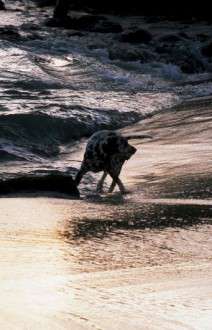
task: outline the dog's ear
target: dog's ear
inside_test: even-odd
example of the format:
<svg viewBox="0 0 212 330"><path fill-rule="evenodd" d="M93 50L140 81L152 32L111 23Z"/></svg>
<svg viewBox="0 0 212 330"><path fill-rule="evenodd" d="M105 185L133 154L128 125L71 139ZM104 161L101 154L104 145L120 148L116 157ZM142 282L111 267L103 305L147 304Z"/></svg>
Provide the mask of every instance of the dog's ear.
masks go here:
<svg viewBox="0 0 212 330"><path fill-rule="evenodd" d="M117 137L109 137L105 143L103 144L102 148L105 153L106 154L111 155L117 152L118 152L119 148L118 147L118 142Z"/></svg>
<svg viewBox="0 0 212 330"><path fill-rule="evenodd" d="M135 139L143 139L147 138L151 139L154 138L150 135L129 135L124 137L128 140Z"/></svg>

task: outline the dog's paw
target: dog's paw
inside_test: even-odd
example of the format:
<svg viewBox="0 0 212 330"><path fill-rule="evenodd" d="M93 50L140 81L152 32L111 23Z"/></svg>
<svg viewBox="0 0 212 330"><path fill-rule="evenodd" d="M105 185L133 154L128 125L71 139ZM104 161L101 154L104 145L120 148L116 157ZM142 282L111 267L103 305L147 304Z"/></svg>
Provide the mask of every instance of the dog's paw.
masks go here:
<svg viewBox="0 0 212 330"><path fill-rule="evenodd" d="M125 195L130 194L130 191L128 190L124 190L120 192L122 193L121 194Z"/></svg>

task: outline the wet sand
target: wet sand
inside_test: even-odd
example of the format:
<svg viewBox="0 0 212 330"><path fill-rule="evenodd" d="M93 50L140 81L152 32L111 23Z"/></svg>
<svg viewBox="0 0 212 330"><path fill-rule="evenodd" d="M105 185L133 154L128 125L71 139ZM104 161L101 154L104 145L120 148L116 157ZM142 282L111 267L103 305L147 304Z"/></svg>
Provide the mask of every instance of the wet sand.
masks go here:
<svg viewBox="0 0 212 330"><path fill-rule="evenodd" d="M96 232L87 231L77 234L70 230L70 220L81 207L82 215L87 216L94 211L100 215L100 210L81 201L76 201L42 198L16 198L14 199L1 199L1 231L0 235L1 245L0 277L1 281L1 310L0 325L1 329L90 329L210 329L212 320L211 314L212 300L212 254L211 225L199 225L182 228L169 228L149 230L127 229L114 229L106 233L96 228ZM212 201L207 206L212 208ZM67 235L67 224L69 231Z"/></svg>
<svg viewBox="0 0 212 330"><path fill-rule="evenodd" d="M0 329L175 329L211 329L212 321L212 209L211 186L212 177L211 154L211 109L210 105L197 110L197 106L174 109L169 113L158 115L123 131L153 133L154 137L152 141L133 141L138 149L135 157L128 161L123 171L122 178L131 193L123 197L117 192L100 196L93 193L93 184L87 192L82 185L83 197L79 200L30 196L0 199L0 247L1 253L0 268L1 302ZM165 122L170 124L165 127Z"/></svg>

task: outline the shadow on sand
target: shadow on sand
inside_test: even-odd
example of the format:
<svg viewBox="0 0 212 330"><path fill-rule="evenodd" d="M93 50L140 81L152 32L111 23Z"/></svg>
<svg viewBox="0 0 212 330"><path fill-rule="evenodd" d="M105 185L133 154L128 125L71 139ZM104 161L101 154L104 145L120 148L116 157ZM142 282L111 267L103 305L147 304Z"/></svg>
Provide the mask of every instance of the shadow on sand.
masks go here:
<svg viewBox="0 0 212 330"><path fill-rule="evenodd" d="M85 217L75 222L68 223L66 229L62 234L69 242L81 239L91 239L97 237L104 237L112 232L120 230L135 230L162 229L170 227L177 228L182 228L191 227L200 224L212 224L212 208L208 207L208 205L170 204L153 204L145 203L142 205L132 205L127 209L117 208L101 218L97 216L89 217Z"/></svg>

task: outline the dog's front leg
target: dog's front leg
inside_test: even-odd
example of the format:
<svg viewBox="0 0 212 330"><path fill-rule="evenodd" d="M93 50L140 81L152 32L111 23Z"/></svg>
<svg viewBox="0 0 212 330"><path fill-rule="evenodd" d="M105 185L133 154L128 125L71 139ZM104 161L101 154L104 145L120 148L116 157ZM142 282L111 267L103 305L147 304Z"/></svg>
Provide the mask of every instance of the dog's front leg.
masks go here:
<svg viewBox="0 0 212 330"><path fill-rule="evenodd" d="M124 194L128 193L127 192L127 191L124 186L124 185L120 179L121 178L117 177L113 176L112 178L113 180L110 187L108 191L110 193L112 193L116 185L117 184L121 193Z"/></svg>
<svg viewBox="0 0 212 330"><path fill-rule="evenodd" d="M125 187L121 180L118 178L117 181L117 183L119 187L121 193L123 194L127 194L128 192Z"/></svg>
<svg viewBox="0 0 212 330"><path fill-rule="evenodd" d="M116 185L116 181L113 179L108 191L108 193L112 193Z"/></svg>
<svg viewBox="0 0 212 330"><path fill-rule="evenodd" d="M103 185L106 177L107 177L107 172L104 172L101 178L98 182L97 185L97 189L96 189L98 193L102 193L103 189Z"/></svg>

